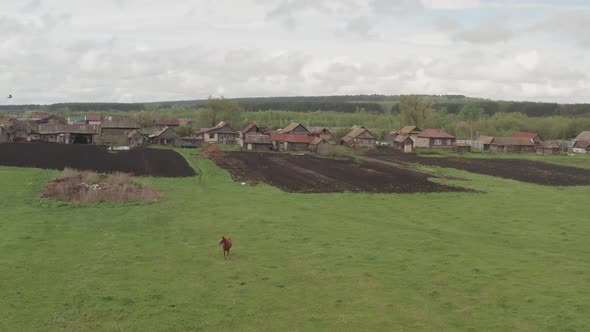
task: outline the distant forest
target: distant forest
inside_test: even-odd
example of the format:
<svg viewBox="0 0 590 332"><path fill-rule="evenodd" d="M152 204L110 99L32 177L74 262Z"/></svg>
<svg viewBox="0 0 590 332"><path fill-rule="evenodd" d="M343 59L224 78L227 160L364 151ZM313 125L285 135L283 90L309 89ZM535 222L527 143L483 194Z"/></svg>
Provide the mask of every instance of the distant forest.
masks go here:
<svg viewBox="0 0 590 332"><path fill-rule="evenodd" d="M247 112L272 111L306 112L329 111L340 113L350 113L363 112L388 114L393 113L399 113L399 104L400 96L372 95L352 95L348 96L291 97L246 98L230 99L237 101ZM477 102L487 115L493 115L497 113L521 113L531 117L566 116L590 116L590 104L567 104L503 101L497 101L473 98L460 95L449 95L439 96L421 95L425 101L432 103L434 109L438 111L444 111L448 114L458 114L464 105L470 102ZM204 106L206 100L190 100L186 101L174 101L151 103L65 103L46 105L0 105L0 112L11 113L19 113L27 111L68 112L129 112L166 110L177 107L198 109Z"/></svg>

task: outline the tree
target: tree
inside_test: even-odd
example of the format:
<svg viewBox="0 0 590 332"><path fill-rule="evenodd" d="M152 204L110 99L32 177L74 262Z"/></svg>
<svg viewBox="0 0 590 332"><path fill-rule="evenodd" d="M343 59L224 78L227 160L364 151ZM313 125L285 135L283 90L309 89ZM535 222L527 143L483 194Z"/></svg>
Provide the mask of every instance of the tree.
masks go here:
<svg viewBox="0 0 590 332"><path fill-rule="evenodd" d="M179 137L186 137L191 136L191 135L193 131L191 127L189 126L180 126L176 128L175 131Z"/></svg>
<svg viewBox="0 0 590 332"><path fill-rule="evenodd" d="M236 128L242 124L243 114L244 112L237 101L233 101L222 98L209 98L205 105L205 109L200 110L197 117L197 121L200 126L209 127L216 126L219 122L223 121Z"/></svg>
<svg viewBox="0 0 590 332"><path fill-rule="evenodd" d="M485 113L485 111L478 102L469 102L463 106L459 113L459 118L464 120L458 124L463 128L468 129L470 134L470 138L473 139L473 135L474 123L482 119Z"/></svg>
<svg viewBox="0 0 590 332"><path fill-rule="evenodd" d="M420 96L410 95L412 96L404 96L400 97L400 106L401 118L402 124L409 125L414 125L420 127L426 122L433 112L432 104L424 101Z"/></svg>

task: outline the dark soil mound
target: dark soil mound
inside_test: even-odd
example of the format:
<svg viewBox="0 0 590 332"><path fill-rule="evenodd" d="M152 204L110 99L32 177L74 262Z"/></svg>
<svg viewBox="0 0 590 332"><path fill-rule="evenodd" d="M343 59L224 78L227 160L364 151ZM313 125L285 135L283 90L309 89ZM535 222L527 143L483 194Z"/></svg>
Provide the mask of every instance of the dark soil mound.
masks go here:
<svg viewBox="0 0 590 332"><path fill-rule="evenodd" d="M401 153L391 149L387 149L367 154L368 157L391 162L395 162L404 164L417 163L429 166L434 166L464 170L469 172L493 176L525 182L551 186L575 186L590 185L590 171L585 169L557 165L541 162L521 159L479 158L441 157L422 157L418 155Z"/></svg>
<svg viewBox="0 0 590 332"><path fill-rule="evenodd" d="M190 167L184 158L175 151L144 148L137 148L126 151L109 151L106 146L86 145L75 145L40 143L24 144L12 143L10 144L0 144L0 166L27 167L62 170L67 167L80 170L91 170L101 173L123 172L139 176L170 177L188 177L196 175L194 170Z"/></svg>
<svg viewBox="0 0 590 332"><path fill-rule="evenodd" d="M214 154L210 156L219 166L230 171L235 178L241 181L254 182L263 182L277 187L287 192L310 193L351 192L390 193L442 192L455 191L468 191L464 189L438 184L428 180L428 175L378 163L362 162L357 162L350 159L334 159L320 158L309 155L295 155L272 153L234 152L226 152L221 154Z"/></svg>

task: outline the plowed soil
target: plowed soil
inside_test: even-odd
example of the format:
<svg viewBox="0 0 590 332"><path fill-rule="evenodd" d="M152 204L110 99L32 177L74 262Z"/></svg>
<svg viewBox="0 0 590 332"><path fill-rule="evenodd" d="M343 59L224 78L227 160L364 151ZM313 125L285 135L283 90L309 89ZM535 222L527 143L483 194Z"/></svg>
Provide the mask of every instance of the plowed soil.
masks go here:
<svg viewBox="0 0 590 332"><path fill-rule="evenodd" d="M424 165L458 169L470 172L531 183L549 186L575 186L590 185L590 171L585 169L563 166L541 162L521 159L479 158L466 158L454 157L432 156L424 157L414 154L406 154L390 149L384 149L367 154L367 157L395 163L406 164L416 163Z"/></svg>
<svg viewBox="0 0 590 332"><path fill-rule="evenodd" d="M306 193L361 192L376 193L406 193L429 192L452 192L467 191L466 189L438 184L428 180L428 175L382 164L375 162L359 162L348 159L333 159L321 158L309 155L295 155L272 153L234 152L225 152L209 156L219 166L230 171L234 178L240 181L253 182L262 182L279 188L287 192Z"/></svg>
<svg viewBox="0 0 590 332"><path fill-rule="evenodd" d="M190 167L184 158L175 151L143 148L137 148L127 151L109 151L106 146L86 145L75 145L40 143L24 144L0 144L0 166L26 167L62 170L67 167L80 170L91 170L101 173L122 172L140 176L169 177L188 177L196 175L194 170Z"/></svg>

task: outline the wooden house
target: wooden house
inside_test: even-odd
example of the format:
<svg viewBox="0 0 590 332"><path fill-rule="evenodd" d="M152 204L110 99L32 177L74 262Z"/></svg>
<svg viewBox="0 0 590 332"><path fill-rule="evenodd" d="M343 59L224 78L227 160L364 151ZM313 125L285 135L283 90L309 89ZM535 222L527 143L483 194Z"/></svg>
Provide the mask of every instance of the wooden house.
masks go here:
<svg viewBox="0 0 590 332"><path fill-rule="evenodd" d="M524 137L495 137L492 142L490 146L490 152L515 153L531 153L535 152L535 144L532 139Z"/></svg>
<svg viewBox="0 0 590 332"><path fill-rule="evenodd" d="M164 127L155 133L149 136L150 142L155 145L160 145L173 146L174 142L177 137L177 135L173 128L169 127Z"/></svg>
<svg viewBox="0 0 590 332"><path fill-rule="evenodd" d="M142 133L137 130L134 130L128 134L129 145L132 146L140 146L145 144L148 142L148 138L145 137Z"/></svg>
<svg viewBox="0 0 590 332"><path fill-rule="evenodd" d="M132 117L118 116L108 116L103 120L98 128L99 134L97 138L97 144L121 145L125 145L129 144L129 140L128 136L132 131L141 129L139 125Z"/></svg>
<svg viewBox="0 0 590 332"><path fill-rule="evenodd" d="M475 140L472 145L474 151L489 151L492 143L494 139L494 137L490 136L481 136Z"/></svg>
<svg viewBox="0 0 590 332"><path fill-rule="evenodd" d="M443 130L437 129L426 129L418 134L415 143L415 148L424 148L447 149L452 149L452 144L456 141L455 136L451 135Z"/></svg>
<svg viewBox="0 0 590 332"><path fill-rule="evenodd" d="M321 154L324 154L329 152L332 145L333 145L330 141L325 138L319 137L312 137L310 142L310 146L309 147L310 151Z"/></svg>
<svg viewBox="0 0 590 332"><path fill-rule="evenodd" d="M167 127L168 127L173 129L180 126L181 124L179 119L171 118L159 118L161 119L157 119L153 120L153 126L158 129L163 129Z"/></svg>
<svg viewBox="0 0 590 332"><path fill-rule="evenodd" d="M368 130L362 126L354 126L351 131L340 140L340 145L345 145L351 147L374 147L376 144L376 139L374 135Z"/></svg>
<svg viewBox="0 0 590 332"><path fill-rule="evenodd" d="M222 121L217 126L210 128L202 129L196 133L196 137L203 140L203 142L207 143L230 144L235 143L238 135L233 129L230 125Z"/></svg>
<svg viewBox="0 0 590 332"><path fill-rule="evenodd" d="M414 142L410 136L408 135L398 135L394 138L393 143L393 148L397 150L402 151L406 153L410 153L414 151Z"/></svg>
<svg viewBox="0 0 590 332"><path fill-rule="evenodd" d="M280 132L271 132L271 138L273 150L280 151L304 151L308 150L310 143L310 135L294 134L287 134Z"/></svg>
<svg viewBox="0 0 590 332"><path fill-rule="evenodd" d="M556 155L560 154L560 146L557 142L551 141L543 141L538 144L538 145L536 149L536 153L539 155Z"/></svg>

